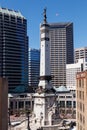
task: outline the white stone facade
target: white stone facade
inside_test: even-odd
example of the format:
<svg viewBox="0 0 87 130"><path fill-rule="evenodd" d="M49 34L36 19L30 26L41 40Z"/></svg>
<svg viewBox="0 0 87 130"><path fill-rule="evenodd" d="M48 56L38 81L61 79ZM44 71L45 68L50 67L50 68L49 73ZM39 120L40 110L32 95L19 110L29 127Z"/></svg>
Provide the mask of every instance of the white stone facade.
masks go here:
<svg viewBox="0 0 87 130"><path fill-rule="evenodd" d="M34 116L37 124L37 122L39 122L41 126L48 125L52 125L52 120L53 122L52 116L54 112L55 114L55 102L56 98L55 98L54 94L47 94L43 93L39 95L37 94L35 95L34 108L35 108L34 111Z"/></svg>
<svg viewBox="0 0 87 130"><path fill-rule="evenodd" d="M66 85L69 90L76 90L76 76L77 72L82 72L80 71L86 70L87 66L87 61L84 57L83 59L78 59L78 62L73 64L67 64L66 67Z"/></svg>

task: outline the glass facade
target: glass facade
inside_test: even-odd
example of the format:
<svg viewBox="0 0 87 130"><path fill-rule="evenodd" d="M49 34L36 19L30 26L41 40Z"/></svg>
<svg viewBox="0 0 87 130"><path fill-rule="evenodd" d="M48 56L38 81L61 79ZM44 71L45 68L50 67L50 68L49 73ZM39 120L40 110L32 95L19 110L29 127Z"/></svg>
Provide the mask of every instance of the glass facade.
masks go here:
<svg viewBox="0 0 87 130"><path fill-rule="evenodd" d="M32 89L36 89L38 85L39 81L39 77L40 67L40 50L36 49L31 49L30 47L29 52L29 87Z"/></svg>
<svg viewBox="0 0 87 130"><path fill-rule="evenodd" d="M9 80L8 81L9 92L23 92L27 91L28 83L28 45L27 28L27 22L25 18L21 15L19 15L19 12L2 8L0 11L0 75L1 77L5 77Z"/></svg>

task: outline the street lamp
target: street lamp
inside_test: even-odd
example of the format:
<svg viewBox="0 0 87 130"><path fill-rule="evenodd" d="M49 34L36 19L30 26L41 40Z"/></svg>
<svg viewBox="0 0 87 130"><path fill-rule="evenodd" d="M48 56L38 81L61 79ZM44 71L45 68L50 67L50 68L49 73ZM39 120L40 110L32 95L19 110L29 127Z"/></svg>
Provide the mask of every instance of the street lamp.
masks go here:
<svg viewBox="0 0 87 130"><path fill-rule="evenodd" d="M30 130L29 121L29 116L30 112L27 108L26 113L26 114L28 121L27 129Z"/></svg>
<svg viewBox="0 0 87 130"><path fill-rule="evenodd" d="M10 116L11 112L9 107L8 110L8 123L10 127L11 125Z"/></svg>
<svg viewBox="0 0 87 130"><path fill-rule="evenodd" d="M43 113L41 111L40 116L40 127L42 127L42 125Z"/></svg>

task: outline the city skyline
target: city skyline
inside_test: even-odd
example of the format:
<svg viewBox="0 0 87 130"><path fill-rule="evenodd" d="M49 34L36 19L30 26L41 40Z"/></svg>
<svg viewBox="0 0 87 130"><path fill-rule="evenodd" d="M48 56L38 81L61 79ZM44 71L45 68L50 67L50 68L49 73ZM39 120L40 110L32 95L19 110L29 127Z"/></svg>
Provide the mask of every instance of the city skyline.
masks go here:
<svg viewBox="0 0 87 130"><path fill-rule="evenodd" d="M49 2L49 0L37 0L39 1L33 0L25 0L27 1L22 0L22 3L21 0L17 1L18 0L3 0L1 1L0 2L0 6L2 7L9 8L14 10L18 10L24 15L28 22L27 26L28 34L30 41L29 39L29 44L31 48L40 48L40 29L39 31L40 23L41 23L43 19L43 14L42 16L43 10L46 6L47 8L47 20L49 23L62 22L73 22L74 26L74 47L77 48L84 46L86 46L87 41L86 37L87 31L86 22L87 24L86 13L87 7L86 9L87 1L85 0L84 1L84 2L80 0L74 1L76 0L70 1L72 0L63 1L59 0L59 1L57 0Z"/></svg>

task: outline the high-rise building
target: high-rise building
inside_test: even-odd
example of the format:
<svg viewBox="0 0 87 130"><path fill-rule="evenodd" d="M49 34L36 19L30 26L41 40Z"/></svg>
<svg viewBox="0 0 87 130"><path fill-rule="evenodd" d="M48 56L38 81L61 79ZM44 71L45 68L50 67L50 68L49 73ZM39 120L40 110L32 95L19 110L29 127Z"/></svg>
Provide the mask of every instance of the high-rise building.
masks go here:
<svg viewBox="0 0 87 130"><path fill-rule="evenodd" d="M75 50L74 54L75 52L74 57L75 63L78 62L78 59L82 59L83 58L87 59L87 47L81 47L83 48L79 48L75 49Z"/></svg>
<svg viewBox="0 0 87 130"><path fill-rule="evenodd" d="M62 85L65 86L66 86L66 64L70 64L74 62L74 57L73 42L73 23L68 22L66 23L57 23L49 24L50 26L50 30L49 34L50 40L50 50L51 54L50 52L51 68L51 75L53 76L52 80L53 86L57 87Z"/></svg>
<svg viewBox="0 0 87 130"><path fill-rule="evenodd" d="M76 90L76 76L77 72L79 72L83 71L87 69L87 59L83 58L84 59L78 59L78 62L73 64L66 64L66 87L70 90Z"/></svg>
<svg viewBox="0 0 87 130"><path fill-rule="evenodd" d="M40 67L40 50L36 49L33 49L29 48L29 88L36 89L38 85L39 81L39 77Z"/></svg>
<svg viewBox="0 0 87 130"><path fill-rule="evenodd" d="M76 120L77 124L77 130L87 130L87 122L86 124L87 118L87 71L85 71L77 73L77 77L76 75L77 81L76 93L77 97L76 95L77 99L76 100L77 104L76 111L77 115L76 119L77 117L77 122Z"/></svg>
<svg viewBox="0 0 87 130"><path fill-rule="evenodd" d="M28 45L27 28L27 21L24 17L20 12L5 8L0 8L0 76L8 78L8 82L9 92L22 92L26 91L26 90L28 86Z"/></svg>

